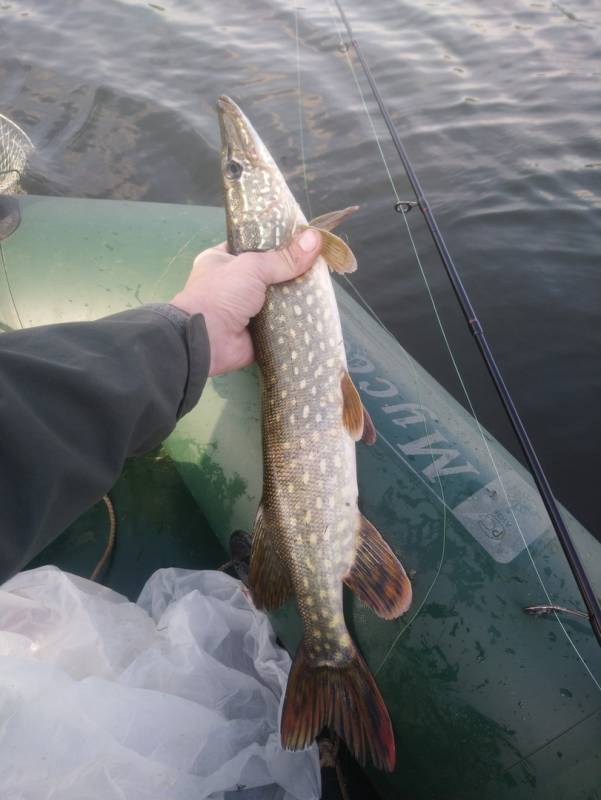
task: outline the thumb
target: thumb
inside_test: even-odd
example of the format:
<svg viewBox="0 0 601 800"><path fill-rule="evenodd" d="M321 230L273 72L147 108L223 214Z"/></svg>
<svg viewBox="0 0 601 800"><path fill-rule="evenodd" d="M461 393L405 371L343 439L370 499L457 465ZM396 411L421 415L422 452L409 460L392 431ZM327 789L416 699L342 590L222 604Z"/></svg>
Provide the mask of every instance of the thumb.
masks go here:
<svg viewBox="0 0 601 800"><path fill-rule="evenodd" d="M309 228L296 235L292 242L284 249L246 255L252 258L256 275L266 286L290 280L301 275L311 267L319 255L322 243L321 236L317 230Z"/></svg>

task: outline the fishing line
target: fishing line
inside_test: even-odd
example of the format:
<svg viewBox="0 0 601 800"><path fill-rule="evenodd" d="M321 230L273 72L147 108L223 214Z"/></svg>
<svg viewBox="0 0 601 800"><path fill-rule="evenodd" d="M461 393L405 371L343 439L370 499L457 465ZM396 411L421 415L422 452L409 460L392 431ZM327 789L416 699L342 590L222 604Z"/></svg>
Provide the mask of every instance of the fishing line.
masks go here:
<svg viewBox="0 0 601 800"><path fill-rule="evenodd" d="M433 295L417 250L407 218L407 213L402 213L412 248L414 253L433 308L438 325L459 381L477 425L478 430L502 490L508 508L524 544L534 571L546 597L552 606L553 602L535 562L523 532L516 516L506 488L475 411L473 404L453 353ZM379 152L387 173L396 202L400 202L396 187L382 149L374 122L368 108L349 53L350 48L346 45L340 31L337 19L333 17L334 24L338 34L342 50L345 54L365 111L374 135ZM601 691L601 686L573 641L558 615L554 613L555 618L574 651L597 688ZM334 0L351 38L352 32L338 1ZM353 38L353 43L357 51L356 43ZM593 632L597 633L593 625Z"/></svg>
<svg viewBox="0 0 601 800"><path fill-rule="evenodd" d="M377 675L382 668L401 637L421 612L439 578L445 559L448 521L447 512L451 510L447 504L441 476L430 443L428 449L440 490L440 497L435 491L406 459L398 451L394 446L376 427L376 435L384 442L392 452L435 496L442 505L442 538L440 558L435 574L420 604L395 637L391 645L374 674ZM299 108L299 129L301 144L301 154L308 209L312 218L307 177L302 118L302 96L298 18L298 5L295 12L297 84ZM396 338L383 322L347 275L342 274L348 284L384 331L396 343ZM403 356L413 375L418 407L423 411L424 407L421 401L420 382L414 365L408 354L401 348ZM400 202L393 179L383 154L375 129L364 100L364 107L369 117L392 188L398 202ZM427 414L423 413L423 425L426 436L430 434ZM363 99L360 84L356 81L359 90Z"/></svg>
<svg viewBox="0 0 601 800"><path fill-rule="evenodd" d="M300 57L299 16L299 6L295 6L295 26L296 48L297 95L300 145L306 202L309 215L309 221L313 219L306 166L303 115L302 110L302 93L301 80Z"/></svg>

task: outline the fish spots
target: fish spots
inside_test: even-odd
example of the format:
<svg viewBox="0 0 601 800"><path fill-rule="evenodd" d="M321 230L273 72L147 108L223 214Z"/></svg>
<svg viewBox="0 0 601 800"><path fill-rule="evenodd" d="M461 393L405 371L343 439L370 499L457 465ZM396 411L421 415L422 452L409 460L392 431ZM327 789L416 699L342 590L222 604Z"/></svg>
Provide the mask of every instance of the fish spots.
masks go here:
<svg viewBox="0 0 601 800"><path fill-rule="evenodd" d="M320 350L325 351L325 344L323 340L322 339L319 343Z"/></svg>
<svg viewBox="0 0 601 800"><path fill-rule="evenodd" d="M302 312L302 310L300 306L298 304L294 304L293 308L294 312L297 316L300 316Z"/></svg>
<svg viewBox="0 0 601 800"><path fill-rule="evenodd" d="M309 415L310 410L308 404L304 405L302 412L303 419L306 419Z"/></svg>
<svg viewBox="0 0 601 800"><path fill-rule="evenodd" d="M314 358L314 352L312 351L311 350L308 354L308 361L310 365L313 362Z"/></svg>
<svg viewBox="0 0 601 800"><path fill-rule="evenodd" d="M298 356L298 354L296 350L294 350L291 352L291 356L292 360L296 360Z"/></svg>
<svg viewBox="0 0 601 800"><path fill-rule="evenodd" d="M314 442L318 442L320 437L320 435L318 431L316 429L312 434L312 439Z"/></svg>
<svg viewBox="0 0 601 800"><path fill-rule="evenodd" d="M312 514L311 510L308 510L305 515L304 520L305 524L309 524L311 522ZM313 536L313 533L310 537L310 542L315 545L315 542L311 540Z"/></svg>
<svg viewBox="0 0 601 800"><path fill-rule="evenodd" d="M313 385L311 389L311 394L312 396L316 396L316 392L317 390L315 385Z"/></svg>
<svg viewBox="0 0 601 800"><path fill-rule="evenodd" d="M300 386L301 389L303 389L305 388L307 383L306 379L303 378L300 382L299 386Z"/></svg>
<svg viewBox="0 0 601 800"><path fill-rule="evenodd" d="M277 342L278 340L278 344L283 345L285 341L285 340L283 336L279 336Z"/></svg>
<svg viewBox="0 0 601 800"><path fill-rule="evenodd" d="M312 573L316 572L315 571L315 567L314 563L309 557L305 557L304 561L305 567Z"/></svg>
<svg viewBox="0 0 601 800"><path fill-rule="evenodd" d="M335 362L335 360L334 358L330 358L326 361L326 365L329 367L333 367Z"/></svg>
<svg viewBox="0 0 601 800"><path fill-rule="evenodd" d="M279 315L277 319L279 320L277 321L281 323L285 322L285 318L286 319L284 315Z"/></svg>
<svg viewBox="0 0 601 800"><path fill-rule="evenodd" d="M321 474L325 474L326 470L326 463L325 459L322 458L320 461L319 469Z"/></svg>
<svg viewBox="0 0 601 800"><path fill-rule="evenodd" d="M287 397L288 393L289 392L285 389L284 388L281 392L281 398L284 399Z"/></svg>
<svg viewBox="0 0 601 800"><path fill-rule="evenodd" d="M296 421L296 418L294 413L292 413L289 418L291 425L295 425Z"/></svg>
<svg viewBox="0 0 601 800"><path fill-rule="evenodd" d="M295 328L290 328L289 331L289 333L292 338L296 338L296 333L294 329Z"/></svg>
<svg viewBox="0 0 601 800"><path fill-rule="evenodd" d="M320 377L323 373L323 366L320 364L316 370L314 374L314 376L316 379Z"/></svg>
<svg viewBox="0 0 601 800"><path fill-rule="evenodd" d="M314 638L319 639L323 638L322 637L322 634L320 630L315 630L313 633Z"/></svg>
<svg viewBox="0 0 601 800"><path fill-rule="evenodd" d="M305 471L302 476L302 481L304 485L307 485L309 481L309 475L308 471Z"/></svg>
<svg viewBox="0 0 601 800"><path fill-rule="evenodd" d="M268 309L269 311L273 311L274 307L274 305L273 301L270 301L268 304Z"/></svg>
<svg viewBox="0 0 601 800"><path fill-rule="evenodd" d="M323 331L323 325L321 321L318 321L316 325L317 331L320 333L324 332Z"/></svg>
<svg viewBox="0 0 601 800"><path fill-rule="evenodd" d="M315 416L315 420L318 424L319 423L322 421L322 415L321 413L317 413Z"/></svg>
<svg viewBox="0 0 601 800"><path fill-rule="evenodd" d="M341 461L340 457L338 453L336 453L334 457L334 466L338 468L341 466Z"/></svg>
<svg viewBox="0 0 601 800"><path fill-rule="evenodd" d="M317 536L315 533L311 533L309 537L309 543L313 545L316 545L317 543Z"/></svg>
<svg viewBox="0 0 601 800"><path fill-rule="evenodd" d="M306 589L310 588L309 587L309 583L308 579L304 576L302 578L303 587Z"/></svg>
<svg viewBox="0 0 601 800"><path fill-rule="evenodd" d="M294 491L294 484L292 483L288 483L287 488L289 494L292 494Z"/></svg>
<svg viewBox="0 0 601 800"><path fill-rule="evenodd" d="M310 295L307 295L306 300L307 305L310 306L313 304L314 300L314 296L312 294L308 294Z"/></svg>
<svg viewBox="0 0 601 800"><path fill-rule="evenodd" d="M305 344L309 345L311 340L309 334L305 329L304 334L304 340Z"/></svg>
<svg viewBox="0 0 601 800"><path fill-rule="evenodd" d="M290 449L291 445L289 441L283 441L282 443L283 449L288 450Z"/></svg>
<svg viewBox="0 0 601 800"><path fill-rule="evenodd" d="M287 295L290 294L290 290L287 286L283 286L282 289L283 294Z"/></svg>
<svg viewBox="0 0 601 800"><path fill-rule="evenodd" d="M322 498L318 496L315 501L316 508L319 510L320 509L323 507L323 502Z"/></svg>
<svg viewBox="0 0 601 800"><path fill-rule="evenodd" d="M300 370L299 369L297 366L294 366L293 369L294 375L299 375Z"/></svg>

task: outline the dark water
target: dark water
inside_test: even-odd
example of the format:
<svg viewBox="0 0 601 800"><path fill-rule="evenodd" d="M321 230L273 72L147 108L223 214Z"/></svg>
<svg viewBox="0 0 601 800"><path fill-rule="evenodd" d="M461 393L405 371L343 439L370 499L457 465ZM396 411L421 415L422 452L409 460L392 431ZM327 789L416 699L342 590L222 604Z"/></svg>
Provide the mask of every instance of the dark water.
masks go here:
<svg viewBox="0 0 601 800"><path fill-rule="evenodd" d="M601 262L600 255L601 181L601 6L593 0L483 2L451 0L378 0L370 4L347 0L344 6L366 53L558 497L594 532L601 534L601 370ZM5 2L0 5L0 109L24 126L38 146L25 187L35 193L205 204L221 204L217 167L218 135L214 106L216 95L226 91L242 104L285 171L298 198L316 214L357 202L363 207L348 231L361 266L354 283L403 345L459 399L463 399L401 218L394 213L392 189L337 32L341 28L330 1L303 3L163 0L157 5L131 0L78 0ZM482 422L516 453L515 445L420 220L414 211L408 220L453 349ZM392 177L402 198L409 188L369 97ZM300 137L297 63L300 67L303 143ZM303 168L304 143L308 202Z"/></svg>

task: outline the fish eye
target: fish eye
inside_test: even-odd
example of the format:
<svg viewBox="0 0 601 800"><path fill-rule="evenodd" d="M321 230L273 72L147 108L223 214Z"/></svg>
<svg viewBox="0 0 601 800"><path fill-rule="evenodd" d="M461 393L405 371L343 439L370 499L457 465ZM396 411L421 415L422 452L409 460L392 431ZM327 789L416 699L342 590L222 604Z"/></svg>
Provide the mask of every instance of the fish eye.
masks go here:
<svg viewBox="0 0 601 800"><path fill-rule="evenodd" d="M242 165L238 162L231 159L226 162L225 167L225 174L227 178L234 179L238 179L241 175L243 171Z"/></svg>

